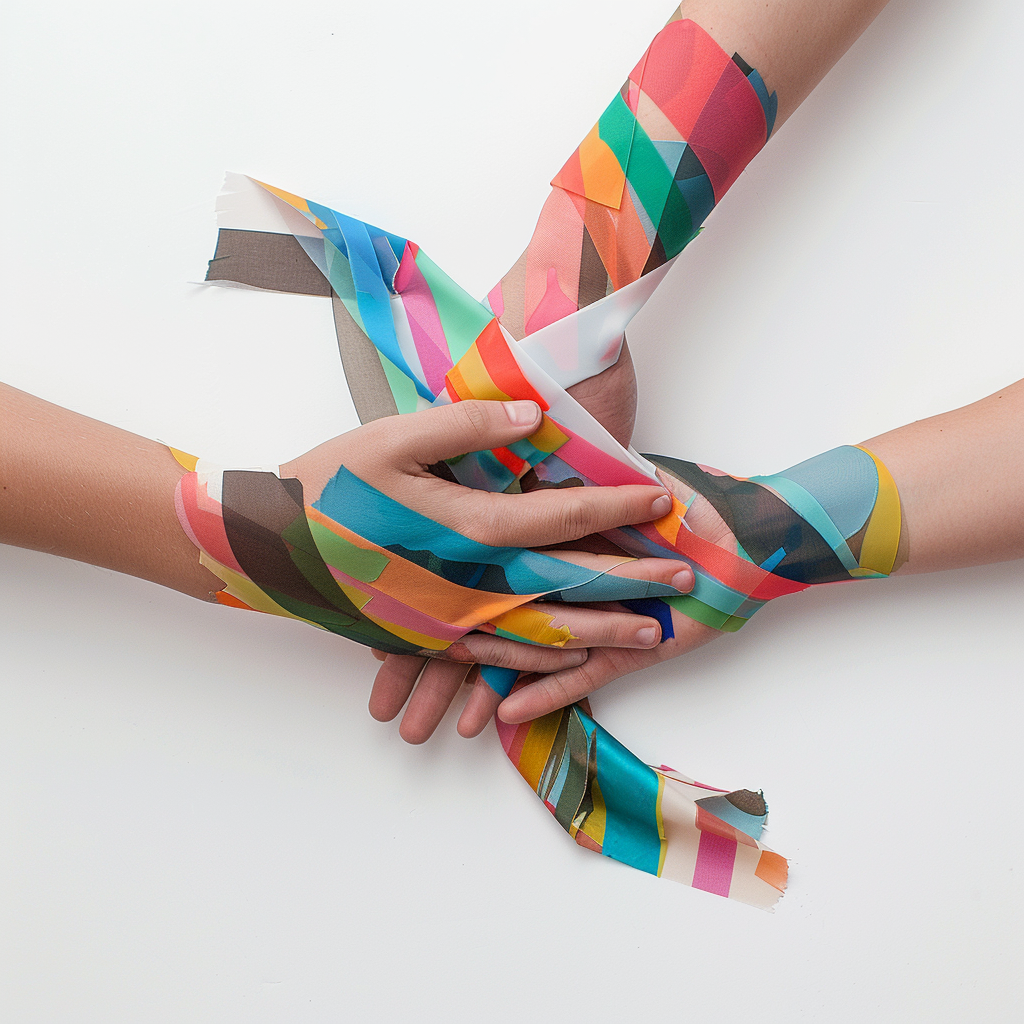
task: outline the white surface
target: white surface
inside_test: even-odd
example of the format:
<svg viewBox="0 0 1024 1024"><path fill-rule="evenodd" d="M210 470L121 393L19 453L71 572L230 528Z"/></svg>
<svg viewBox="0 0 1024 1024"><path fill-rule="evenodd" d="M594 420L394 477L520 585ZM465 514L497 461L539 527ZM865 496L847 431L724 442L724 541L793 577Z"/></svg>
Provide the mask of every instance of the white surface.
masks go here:
<svg viewBox="0 0 1024 1024"><path fill-rule="evenodd" d="M609 689L595 701L598 718L637 752L720 785L763 787L771 804L771 845L793 858L791 891L773 916L640 874L577 849L543 811L489 736L461 742L452 728L417 750L364 713L373 664L368 652L289 622L212 608L132 579L35 553L1 548L0 1016L6 1021L850 1021L1007 1021L1019 1018L1022 896L1020 772L1022 566L1014 564L816 592L772 605L737 636ZM594 2L319 4L297 0L276 11L218 3L20 5L4 15L5 120L2 379L51 400L227 463L277 462L353 425L326 301L195 287L215 242L212 206L224 169L243 171L410 235L455 276L482 294L523 248L552 173L587 129L670 9L663 1ZM741 179L631 333L644 398L636 444L747 472L776 470L821 450L978 398L1024 374L1019 307L1022 143L1017 54L1024 14L1013 0L896 0Z"/></svg>

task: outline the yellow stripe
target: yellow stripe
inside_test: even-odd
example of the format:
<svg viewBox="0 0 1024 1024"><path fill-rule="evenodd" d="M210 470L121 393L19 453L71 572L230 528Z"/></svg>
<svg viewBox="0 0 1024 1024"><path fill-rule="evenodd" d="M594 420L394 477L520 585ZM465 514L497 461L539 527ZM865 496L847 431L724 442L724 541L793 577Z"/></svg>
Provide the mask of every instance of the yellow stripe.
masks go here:
<svg viewBox="0 0 1024 1024"><path fill-rule="evenodd" d="M169 450L176 461L189 472L194 472L199 458L179 450L171 446L168 446Z"/></svg>
<svg viewBox="0 0 1024 1024"><path fill-rule="evenodd" d="M446 375L446 379L461 400L470 399L474 397L466 382L463 378L458 365L451 368Z"/></svg>
<svg viewBox="0 0 1024 1024"><path fill-rule="evenodd" d="M660 850L659 863L656 876L661 877L666 859L667 849L667 843L662 810L662 804L665 785L665 778L660 772L656 772L658 779L658 793L656 803L656 816L660 839Z"/></svg>
<svg viewBox="0 0 1024 1024"><path fill-rule="evenodd" d="M354 586L339 580L335 579L335 583L340 587L348 599L354 604L357 609L361 611L366 604L370 601L373 596L361 590Z"/></svg>
<svg viewBox="0 0 1024 1024"><path fill-rule="evenodd" d="M595 776L591 788L591 794L593 806L592 812L588 815L583 827L583 832L603 848L607 815L605 802ZM664 859L664 851L661 858Z"/></svg>
<svg viewBox="0 0 1024 1024"><path fill-rule="evenodd" d="M553 420L549 416L544 415L539 429L532 435L528 439L531 444L540 451L551 453L556 451L568 441L568 436L561 431Z"/></svg>
<svg viewBox="0 0 1024 1024"><path fill-rule="evenodd" d="M874 509L870 517L863 542L859 561L863 568L885 575L891 573L898 551L901 529L901 518L900 499L895 481L883 463L871 452L862 446L856 446L869 455L875 464L878 475L878 493Z"/></svg>
<svg viewBox="0 0 1024 1024"><path fill-rule="evenodd" d="M520 772L532 788L536 791L560 723L562 712L555 712L532 722L527 737L524 742L518 766Z"/></svg>
<svg viewBox="0 0 1024 1024"><path fill-rule="evenodd" d="M567 626L553 627L554 616L536 609L521 607L516 608L494 617L489 621L495 626L530 641L550 646L561 647L571 639L576 639Z"/></svg>
<svg viewBox="0 0 1024 1024"><path fill-rule="evenodd" d="M458 368L473 398L486 400L507 401L512 401L511 397L499 389L490 377L485 364L480 354L478 346L474 344L459 361Z"/></svg>
<svg viewBox="0 0 1024 1024"><path fill-rule="evenodd" d="M238 599L257 611L294 619L322 628L320 624L292 613L278 604L251 581L208 555L205 551L200 551L200 563L207 568L226 584L225 591L229 595Z"/></svg>
<svg viewBox="0 0 1024 1024"><path fill-rule="evenodd" d="M301 212L309 214L310 212L307 200L303 198L252 178L259 185Z"/></svg>
<svg viewBox="0 0 1024 1024"><path fill-rule="evenodd" d="M425 649L438 651L447 649L452 642L448 640L443 640L423 634L380 618L363 608L361 612L365 617L379 625L389 633Z"/></svg>

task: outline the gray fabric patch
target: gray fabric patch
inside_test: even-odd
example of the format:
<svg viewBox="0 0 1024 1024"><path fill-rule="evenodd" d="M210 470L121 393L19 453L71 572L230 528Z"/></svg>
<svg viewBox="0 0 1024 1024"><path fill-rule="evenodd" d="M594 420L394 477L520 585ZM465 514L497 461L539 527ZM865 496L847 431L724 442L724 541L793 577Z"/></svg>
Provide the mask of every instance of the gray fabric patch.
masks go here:
<svg viewBox="0 0 1024 1024"><path fill-rule="evenodd" d="M331 295L336 333L344 371L352 399L361 423L366 423L385 416L396 415L398 411L376 349L354 320L341 300L337 295Z"/></svg>
<svg viewBox="0 0 1024 1024"><path fill-rule="evenodd" d="M297 240L290 234L222 228L219 232L215 256L209 263L206 280L235 282L257 288L318 296L328 296L333 293L330 284Z"/></svg>

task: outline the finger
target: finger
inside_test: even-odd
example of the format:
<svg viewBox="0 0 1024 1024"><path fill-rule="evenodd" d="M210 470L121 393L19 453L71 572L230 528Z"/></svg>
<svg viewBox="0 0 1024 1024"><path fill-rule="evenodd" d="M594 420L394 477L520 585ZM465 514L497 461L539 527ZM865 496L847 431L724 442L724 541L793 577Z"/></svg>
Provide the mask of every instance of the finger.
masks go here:
<svg viewBox="0 0 1024 1024"><path fill-rule="evenodd" d="M537 490L524 494L507 495L480 491L460 492L456 502L447 494L445 522L474 540L497 546L541 547L548 545L565 543L593 534L631 524L647 522L662 517L672 510L672 500L661 486L624 485L613 487L577 487Z"/></svg>
<svg viewBox="0 0 1024 1024"><path fill-rule="evenodd" d="M534 401L501 402L476 400L466 400L417 413L402 422L402 441L399 448L421 465L427 465L469 452L480 451L504 446L527 437L541 425L541 410Z"/></svg>
<svg viewBox="0 0 1024 1024"><path fill-rule="evenodd" d="M470 666L437 660L430 660L423 671L403 717L399 732L403 739L412 744L424 743L430 737L444 716L468 673Z"/></svg>
<svg viewBox="0 0 1024 1024"><path fill-rule="evenodd" d="M524 605L524 609L533 609L550 617L550 626L554 629L568 628L571 636L562 651L567 654L574 653L579 648L608 647L648 649L657 646L661 639L661 626L657 619L628 611L609 604L600 609L581 605L564 605L553 602L537 602ZM557 669L536 669L522 665L521 670L552 673L577 666L561 666Z"/></svg>
<svg viewBox="0 0 1024 1024"><path fill-rule="evenodd" d="M544 715L575 702L621 676L690 651L721 635L719 631L673 612L672 619L675 637L651 650L637 650L614 648L592 648L587 662L582 666L541 677L514 692L501 703L497 713L503 722L518 724Z"/></svg>
<svg viewBox="0 0 1024 1024"><path fill-rule="evenodd" d="M370 714L375 720L383 722L393 720L405 704L418 678L426 663L426 659L420 657L391 654L386 656L376 675L371 691L368 705Z"/></svg>
<svg viewBox="0 0 1024 1024"><path fill-rule="evenodd" d="M646 651L614 649L593 649L587 663L580 667L541 677L513 693L500 704L497 713L501 720L509 724L516 724L541 717L553 711L579 701L619 676L661 660L658 648Z"/></svg>
<svg viewBox="0 0 1024 1024"><path fill-rule="evenodd" d="M443 659L468 664L482 664L522 671L549 673L580 665L587 659L586 651L577 649L572 650L522 643L482 633L469 635L451 646L439 656ZM540 609L548 613L552 606ZM586 645L575 644L578 648Z"/></svg>
<svg viewBox="0 0 1024 1024"><path fill-rule="evenodd" d="M457 728L460 735L466 738L472 738L480 734L494 715L503 698L482 679L477 669L472 690L458 722Z"/></svg>
<svg viewBox="0 0 1024 1024"><path fill-rule="evenodd" d="M544 553L582 567L606 572L610 575L671 585L682 594L689 593L694 585L693 569L685 562L667 558L629 558L625 556L607 555L575 550L551 549ZM564 594L571 599L571 589Z"/></svg>
<svg viewBox="0 0 1024 1024"><path fill-rule="evenodd" d="M369 648L372 655L375 659L381 662L385 661L388 656L386 653L375 648Z"/></svg>

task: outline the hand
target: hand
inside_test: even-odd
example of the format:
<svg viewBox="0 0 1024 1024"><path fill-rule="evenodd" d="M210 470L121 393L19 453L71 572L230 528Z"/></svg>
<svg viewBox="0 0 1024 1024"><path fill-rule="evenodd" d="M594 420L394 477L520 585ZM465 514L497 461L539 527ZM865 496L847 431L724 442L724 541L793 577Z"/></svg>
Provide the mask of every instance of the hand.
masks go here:
<svg viewBox="0 0 1024 1024"><path fill-rule="evenodd" d="M317 448L282 468L282 476L300 479L307 504L313 504L342 464L357 477L410 508L481 543L498 546L542 546L565 543L625 523L645 522L663 515L671 501L662 488L638 486L541 491L522 495L506 495L468 489L431 474L427 467L452 455L510 444L538 429L541 412L533 402L499 403L471 401L406 417L378 420ZM417 743L427 738L439 722L472 663L477 662L532 672L552 672L583 663L587 646L654 648L661 638L658 621L611 606L575 606L546 602L526 605L552 616L552 628L566 627L571 634L563 649L550 649L483 634L469 635L430 662L403 722L402 736ZM692 572L685 563L662 559L627 560L626 556L546 549L544 554L598 571L671 585L685 593L692 584ZM392 719L401 709L426 662L424 658L392 655L379 675L371 699L371 711L378 719Z"/></svg>
<svg viewBox="0 0 1024 1024"><path fill-rule="evenodd" d="M622 676L690 652L722 635L719 630L695 621L673 609L670 612L674 636L650 649L644 650L603 647L592 648L585 663L546 674L536 673L523 678L519 687L503 701L475 691L466 707L467 728L479 724L478 733L485 723L479 723L479 718L488 707L506 723L515 724L531 720L583 699L595 691ZM691 502L685 519L695 534L732 552L737 550L736 538L708 500L670 474L659 470L659 478L683 502Z"/></svg>
<svg viewBox="0 0 1024 1024"><path fill-rule="evenodd" d="M557 654L567 662L551 668L546 665L557 653L550 649L509 645L479 633L448 649L442 660L374 653L383 664L376 675L369 706L371 715L379 721L392 721L409 701L399 732L409 742L423 742L433 733L463 683L473 684L473 691L459 719L458 730L464 737L478 736L495 712L501 699L483 680L474 663L519 669L531 679L544 681L556 695L564 681L569 693L589 685L588 692L618 676L683 652L661 642L661 628L657 620L628 611L620 605L561 606L557 623L567 625L580 640L571 641ZM569 393L595 416L624 446L629 444L635 420L637 397L635 373L628 347L624 340L619 360L605 371L570 388ZM700 625L673 612L677 638ZM541 690L530 686L524 699L526 708L541 698ZM607 541L594 546L588 537L575 545L606 551L614 549ZM649 559L659 581L666 580L658 559ZM684 577L674 584L687 591L692 582ZM679 569L679 563L671 562L673 578Z"/></svg>

